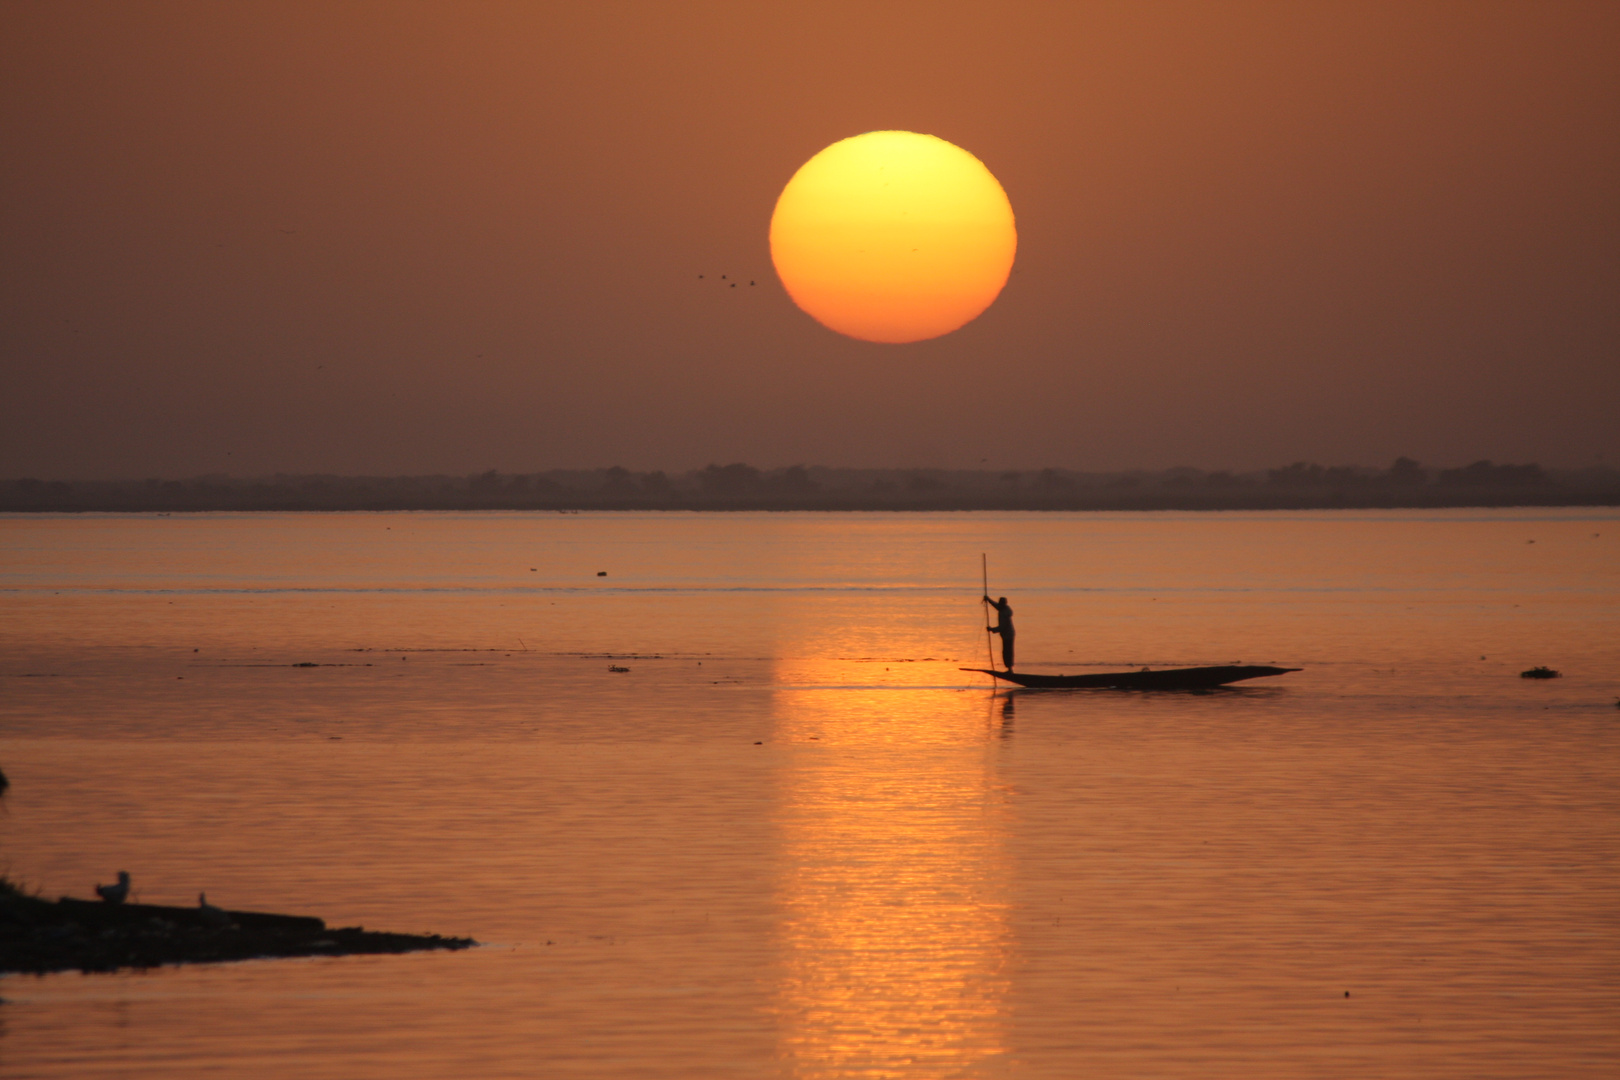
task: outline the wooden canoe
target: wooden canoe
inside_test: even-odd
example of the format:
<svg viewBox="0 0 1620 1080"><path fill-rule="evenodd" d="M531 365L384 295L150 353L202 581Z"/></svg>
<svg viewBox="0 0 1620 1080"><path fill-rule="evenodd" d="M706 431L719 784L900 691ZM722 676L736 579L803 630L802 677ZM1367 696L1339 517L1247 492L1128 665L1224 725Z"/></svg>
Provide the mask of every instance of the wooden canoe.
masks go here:
<svg viewBox="0 0 1620 1080"><path fill-rule="evenodd" d="M1281 675L1303 669L1256 665L1218 666L1074 675L1050 675L966 668L960 670L988 674L999 680L1029 688L1074 689L1185 690L1214 688L1249 679Z"/></svg>

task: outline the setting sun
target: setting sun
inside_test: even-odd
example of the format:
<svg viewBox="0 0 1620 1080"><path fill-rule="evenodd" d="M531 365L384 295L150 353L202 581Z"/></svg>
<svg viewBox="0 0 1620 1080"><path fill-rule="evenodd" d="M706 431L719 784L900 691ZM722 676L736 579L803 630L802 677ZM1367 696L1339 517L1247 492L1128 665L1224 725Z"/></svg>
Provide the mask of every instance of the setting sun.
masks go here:
<svg viewBox="0 0 1620 1080"><path fill-rule="evenodd" d="M889 343L915 342L950 333L977 317L997 298L1011 270L1017 243L1013 212L1000 183L974 155L937 137L902 131L875 131L845 139L822 150L797 171L778 198L770 228L771 257L784 287L801 309L832 330L860 340Z"/></svg>

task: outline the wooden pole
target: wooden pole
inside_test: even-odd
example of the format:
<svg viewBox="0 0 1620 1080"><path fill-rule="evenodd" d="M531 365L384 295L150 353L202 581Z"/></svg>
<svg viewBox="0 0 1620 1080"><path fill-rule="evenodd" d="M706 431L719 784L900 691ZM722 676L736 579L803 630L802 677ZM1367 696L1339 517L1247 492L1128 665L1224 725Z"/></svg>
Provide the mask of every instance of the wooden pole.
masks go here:
<svg viewBox="0 0 1620 1080"><path fill-rule="evenodd" d="M981 581L982 585L981 600L982 611L987 628L986 633L987 656L990 668L995 669L993 645L988 627L989 617L988 612L989 608L987 576L987 555L981 551Z"/></svg>

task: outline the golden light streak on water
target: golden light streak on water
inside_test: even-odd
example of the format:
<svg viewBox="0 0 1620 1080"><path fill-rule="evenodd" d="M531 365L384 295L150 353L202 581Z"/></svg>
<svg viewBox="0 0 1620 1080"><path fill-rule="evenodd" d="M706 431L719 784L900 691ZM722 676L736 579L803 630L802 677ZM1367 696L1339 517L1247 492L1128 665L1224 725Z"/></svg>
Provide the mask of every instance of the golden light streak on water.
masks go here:
<svg viewBox="0 0 1620 1080"><path fill-rule="evenodd" d="M980 695L898 692L898 688L835 689L859 666L881 680L881 663L811 661L779 661L776 681L795 687L775 693L776 736L801 748L780 784L778 810L781 974L776 987L780 1050L795 1076L892 1078L971 1074L1007 1052L1008 929L1007 795L997 775L996 753Z"/></svg>

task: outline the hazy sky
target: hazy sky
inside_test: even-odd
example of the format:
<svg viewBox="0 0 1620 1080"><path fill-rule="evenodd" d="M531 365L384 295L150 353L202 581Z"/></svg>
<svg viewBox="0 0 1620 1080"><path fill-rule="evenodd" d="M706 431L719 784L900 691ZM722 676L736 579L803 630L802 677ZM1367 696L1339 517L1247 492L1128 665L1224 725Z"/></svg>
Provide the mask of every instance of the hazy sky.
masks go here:
<svg viewBox="0 0 1620 1080"><path fill-rule="evenodd" d="M293 471L401 473L595 466L682 469L718 462L899 466L1254 468L1294 460L1383 465L1400 453L1451 466L1483 457L1557 465L1620 463L1620 11L1615 2L1177 3L352 3L11 2L0 3L0 477L76 478ZM1019 258L1004 294L976 323L936 341L889 347L840 338L795 309L771 271L766 232L776 195L802 162L838 138L888 127L933 134L971 150L1001 179L1019 221ZM720 288L722 272L759 285Z"/></svg>

